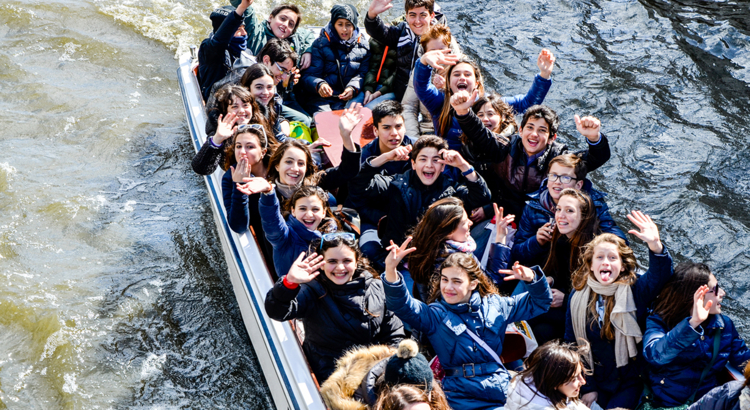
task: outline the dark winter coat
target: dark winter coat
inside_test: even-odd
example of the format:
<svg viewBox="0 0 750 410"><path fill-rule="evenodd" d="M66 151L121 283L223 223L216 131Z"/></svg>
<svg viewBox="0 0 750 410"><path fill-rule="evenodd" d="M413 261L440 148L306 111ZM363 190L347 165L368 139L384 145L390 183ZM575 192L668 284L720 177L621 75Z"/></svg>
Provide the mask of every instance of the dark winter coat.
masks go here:
<svg viewBox="0 0 750 410"><path fill-rule="evenodd" d="M430 112L436 134L446 139L451 149L460 151L461 145L460 136L464 131L454 116L451 127L446 135L440 135L439 121L445 98L445 91L438 90L432 82L432 68L418 61L415 66L413 83L415 91L419 99ZM553 82L536 74L531 87L526 95L519 95L512 97L502 97L504 101L518 114L523 114L529 107L542 103Z"/></svg>
<svg viewBox="0 0 750 410"><path fill-rule="evenodd" d="M395 94L397 101L401 101L406 90L408 83L411 71L418 56L419 47L419 37L414 34L405 21L395 25L386 25L378 15L372 20L366 14L364 22L367 33L373 38L390 49L396 50L396 65L393 79L391 92Z"/></svg>
<svg viewBox="0 0 750 410"><path fill-rule="evenodd" d="M482 160L494 163L495 172L499 175L502 188L503 205L507 214L521 215L526 202L530 194L538 190L548 171L549 162L557 156L569 153L569 148L557 139L550 145L530 165L522 143L521 135L516 134L511 137L508 144L501 143L473 112L469 111L468 115L460 116L455 116L461 128L476 150L475 156ZM595 170L608 161L611 155L609 144L605 135L601 133L601 138L598 142L593 144L587 141L588 149L574 153L581 156L590 172Z"/></svg>
<svg viewBox="0 0 750 410"><path fill-rule="evenodd" d="M318 95L318 88L326 82L332 89L335 96L343 92L346 87L354 87L355 93L362 89L365 75L369 67L370 56L369 44L356 28L350 41L342 41L331 23L322 29L320 35L312 45L312 61L310 67L303 72L301 81L309 95Z"/></svg>
<svg viewBox="0 0 750 410"><path fill-rule="evenodd" d="M379 91L383 94L391 92L393 88L393 81L395 74L397 59L397 53L396 48L387 47L373 38L370 38L369 45L371 55L370 60L370 67L364 78L363 91L369 91L371 94L378 90L378 85L382 86ZM382 58L385 51L385 59Z"/></svg>
<svg viewBox="0 0 750 410"><path fill-rule="evenodd" d="M645 365L641 353L636 358L632 358L628 364L620 368L616 367L614 340L608 340L602 337L598 318L592 317L588 313L586 329L587 337L591 347L591 352L595 362L593 375L586 376L586 384L581 389L581 396L592 391L603 391L611 393L615 393L634 383L640 383L640 377ZM672 277L672 257L665 248L662 254L655 254L649 250L649 267L646 273L638 277L637 281L631 287L636 307L636 317L640 327L644 330L648 308L661 291L666 283ZM570 307L566 312L565 340L572 343L576 342L571 316ZM569 296L569 302L576 291L574 289Z"/></svg>
<svg viewBox="0 0 750 410"><path fill-rule="evenodd" d="M203 144L200 149L196 154L191 162L191 166L196 173L200 175L212 175L224 160L225 146L230 143L231 138L227 139L219 146L214 145L209 136Z"/></svg>
<svg viewBox="0 0 750 410"><path fill-rule="evenodd" d="M644 356L649 366L649 382L654 394L654 406L672 407L684 404L697 388L696 400L718 385L717 376L730 363L737 368L744 368L744 364L750 357L750 351L739 335L731 319L723 314L711 315L707 321L696 329L692 328L689 323L689 317L681 321L672 330L667 330L667 325L658 314L648 316L644 342ZM713 353L713 340L716 332L721 332L718 357L699 387L697 384L703 371L712 359Z"/></svg>
<svg viewBox="0 0 750 410"><path fill-rule="evenodd" d="M554 209L547 209L540 199L544 197L544 202L552 203L545 178L538 192L530 195L530 199L524 208L514 240L511 256L512 260L527 266L539 265L544 266L549 254L550 244L540 245L536 239L536 234L539 228L555 217ZM599 223L599 229L604 233L613 233L627 242L624 232L617 226L608 210L608 206L605 201L606 194L594 189L590 180L585 179L581 190L589 195L594 203Z"/></svg>
<svg viewBox="0 0 750 410"><path fill-rule="evenodd" d="M343 285L337 285L328 280L324 273L320 274L317 279L292 289L287 288L280 279L266 295L265 306L266 312L272 319L283 321L294 319L301 319L305 329L304 351L318 382L322 384L335 369L335 360L342 356L346 350L358 346L377 344L397 345L405 336L402 322L390 311L386 309L383 283L367 271L358 270L351 281Z"/></svg>
<svg viewBox="0 0 750 410"><path fill-rule="evenodd" d="M687 410L740 410L740 398L742 391L745 387L745 380L739 380L724 384L711 390L707 393L698 401L690 406Z"/></svg>
<svg viewBox="0 0 750 410"><path fill-rule="evenodd" d="M247 48L250 53L257 56L260 51L270 39L276 38L268 25L267 18L258 18L252 5L247 8L244 14L245 28L248 34ZM300 57L305 53L311 52L311 47L315 39L315 35L311 31L304 28L298 27L295 33L285 40L289 43L291 47ZM231 5L238 7L242 0L230 0Z"/></svg>
<svg viewBox="0 0 750 410"><path fill-rule="evenodd" d="M442 300L428 305L412 297L402 279L392 284L383 279L387 306L405 323L427 335L444 369L461 369L459 373L472 375L472 368L476 373L475 377L448 376L443 379L443 387L450 405L453 409L498 409L504 406L511 376L504 367L500 367L489 353L475 342L466 331L468 327L500 357L507 325L513 322L530 319L546 311L552 300L551 292L541 268L535 267L535 280L527 285L528 291L512 297L503 297L496 295L481 297L476 290L471 296L469 303L452 305ZM488 372L479 371L484 366L495 370Z"/></svg>

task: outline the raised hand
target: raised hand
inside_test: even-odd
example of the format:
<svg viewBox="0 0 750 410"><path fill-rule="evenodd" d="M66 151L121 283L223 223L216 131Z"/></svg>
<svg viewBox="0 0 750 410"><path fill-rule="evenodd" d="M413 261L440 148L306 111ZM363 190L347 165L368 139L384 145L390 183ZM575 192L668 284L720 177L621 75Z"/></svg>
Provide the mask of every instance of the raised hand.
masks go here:
<svg viewBox="0 0 750 410"><path fill-rule="evenodd" d="M236 11L237 15L242 16L247 8L251 5L253 4L253 0L242 0L240 4L237 6Z"/></svg>
<svg viewBox="0 0 750 410"><path fill-rule="evenodd" d="M517 260L510 270L508 269L500 269L498 272L505 275L504 281L516 280L516 279L525 281L526 282L530 282L534 280L535 276L534 271L527 267L520 265Z"/></svg>
<svg viewBox="0 0 750 410"><path fill-rule="evenodd" d="M446 83L445 78L442 74L435 74L432 79L432 82L435 87L439 90L444 89Z"/></svg>
<svg viewBox="0 0 750 410"><path fill-rule="evenodd" d="M304 258L305 253L303 252L298 257L292 265L286 276L286 280L291 283L302 284L310 282L320 274L320 268L324 265L323 256L313 253L306 258Z"/></svg>
<svg viewBox="0 0 750 410"><path fill-rule="evenodd" d="M445 50L434 50L423 54L420 60L423 64L431 67L436 70L442 70L444 65L455 65L459 59L459 56L455 54L451 54L450 48Z"/></svg>
<svg viewBox="0 0 750 410"><path fill-rule="evenodd" d="M601 129L601 125L600 120L592 116L587 116L582 118L575 114L574 118L575 122L578 132L586 137L590 142L594 143L598 141Z"/></svg>
<svg viewBox="0 0 750 410"><path fill-rule="evenodd" d="M273 187L265 178L257 177L251 178L246 178L244 183L238 183L236 184L238 191L246 195L252 195L258 193L267 193L272 191Z"/></svg>
<svg viewBox="0 0 750 410"><path fill-rule="evenodd" d="M391 241L391 245L386 248L389 252L389 253L385 261L385 272L387 281L394 282L399 278L396 270L399 264L403 259L405 257L417 249L413 247L407 248L413 237L409 236L400 247Z"/></svg>
<svg viewBox="0 0 750 410"><path fill-rule="evenodd" d="M661 254L663 251L663 245L661 242L658 228L651 218L640 211L631 211L631 213L627 215L628 218L640 231L630 230L627 232L637 237L646 243L651 251L657 254Z"/></svg>
<svg viewBox="0 0 750 410"><path fill-rule="evenodd" d="M230 112L225 116L220 115L218 119L218 124L217 129L212 139L215 145L220 145L226 140L233 136L234 132L234 127L237 121L237 117L235 113Z"/></svg>
<svg viewBox="0 0 750 410"><path fill-rule="evenodd" d="M705 295L709 292L709 288L707 285L703 285L697 289L694 295L694 301L691 318L689 320L690 327L696 328L708 318L710 309L713 304L713 301L705 302Z"/></svg>
<svg viewBox="0 0 750 410"><path fill-rule="evenodd" d="M338 97L340 100L347 101L351 100L354 96L354 89L351 87L346 87L344 91L340 93Z"/></svg>
<svg viewBox="0 0 750 410"><path fill-rule="evenodd" d="M540 76L546 79L550 78L556 59L550 50L546 49L542 49L538 57L537 65L540 70Z"/></svg>
<svg viewBox="0 0 750 410"><path fill-rule="evenodd" d="M353 131L356 126L361 122L364 117L361 113L362 105L357 103L350 107L344 110L339 120L339 130L342 137L350 135Z"/></svg>
<svg viewBox="0 0 750 410"><path fill-rule="evenodd" d="M333 91L329 84L325 83L321 83L321 84L318 88L318 92L321 97L326 98L331 97L333 93Z"/></svg>
<svg viewBox="0 0 750 410"><path fill-rule="evenodd" d="M330 147L332 144L323 138L319 137L316 141L307 146L311 153L312 152L320 152L324 151L322 147Z"/></svg>
<svg viewBox="0 0 750 410"><path fill-rule="evenodd" d="M453 150L447 149L442 149L437 153L443 157L436 162L458 168L468 164L464 159L459 152Z"/></svg>
<svg viewBox="0 0 750 410"><path fill-rule="evenodd" d="M400 146L394 149L387 153L389 156L389 161L405 161L409 160L410 156L410 152L412 151L412 145L408 145L404 146Z"/></svg>
<svg viewBox="0 0 750 410"><path fill-rule="evenodd" d="M506 245L507 243L507 236L508 226L512 223L514 219L514 215L509 215L503 216L503 211L504 211L502 207L498 207L496 203L493 203L493 206L495 214L495 220L496 234L495 243Z"/></svg>
<svg viewBox="0 0 750 410"><path fill-rule="evenodd" d="M536 238L539 245L543 246L551 241L552 236L554 229L549 221L543 225L543 226L539 228L536 234Z"/></svg>
<svg viewBox="0 0 750 410"><path fill-rule="evenodd" d="M230 167L232 174L232 180L237 183L241 183L246 182L246 180L250 178L251 174L251 168L247 159L242 157L237 164L236 168L234 167Z"/></svg>
<svg viewBox="0 0 750 410"><path fill-rule="evenodd" d="M373 19L380 14L388 10L393 7L392 0L373 0L369 7L367 14L369 18Z"/></svg>
<svg viewBox="0 0 750 410"><path fill-rule="evenodd" d="M463 90L457 92L451 96L450 101L451 105L458 115L466 115L470 111L472 106L476 100L478 95L478 90L475 89L472 93Z"/></svg>

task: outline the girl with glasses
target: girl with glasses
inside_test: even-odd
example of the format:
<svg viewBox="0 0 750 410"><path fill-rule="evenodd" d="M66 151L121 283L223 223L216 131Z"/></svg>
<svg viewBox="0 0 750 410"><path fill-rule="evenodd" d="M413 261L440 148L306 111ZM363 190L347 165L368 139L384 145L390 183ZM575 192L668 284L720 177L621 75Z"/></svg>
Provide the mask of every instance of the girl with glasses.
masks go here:
<svg viewBox="0 0 750 410"><path fill-rule="evenodd" d="M722 303L726 293L720 286L717 279L706 265L701 263L687 262L676 265L674 276L666 285L660 294L652 315L648 316L644 344L644 355L649 367L648 385L653 393L652 407L673 407L694 402L720 383L717 378L728 362L740 369L750 357L750 351L738 333L731 319L722 313Z"/></svg>
<svg viewBox="0 0 750 410"><path fill-rule="evenodd" d="M325 234L312 241L306 259L303 252L297 251L298 256L285 275L266 295L265 305L266 311L271 318L280 321L300 319L305 328L305 339L303 343L303 350L319 383L323 384L335 369L335 363L346 351L355 347L382 344L396 346L404 337L403 324L392 312L386 309L383 285L378 275L369 265L361 253L353 234Z"/></svg>

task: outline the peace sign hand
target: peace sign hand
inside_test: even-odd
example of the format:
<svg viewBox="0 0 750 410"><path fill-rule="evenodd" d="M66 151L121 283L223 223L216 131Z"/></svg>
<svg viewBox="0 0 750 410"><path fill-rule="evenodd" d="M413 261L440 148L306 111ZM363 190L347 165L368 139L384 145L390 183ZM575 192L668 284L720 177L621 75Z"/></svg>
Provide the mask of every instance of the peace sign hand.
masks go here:
<svg viewBox="0 0 750 410"><path fill-rule="evenodd" d="M709 301L704 303L706 294L708 293L709 289L708 285L703 285L697 289L694 295L694 302L692 310L692 315L689 321L691 327L696 328L708 318L713 301Z"/></svg>
<svg viewBox="0 0 750 410"><path fill-rule="evenodd" d="M302 284L310 282L319 275L320 269L324 263L322 255L317 255L317 253L313 253L306 258L304 258L305 253L303 252L298 257L293 264L286 276L286 280L291 283Z"/></svg>
<svg viewBox="0 0 750 410"><path fill-rule="evenodd" d="M527 267L520 265L518 261L516 261L511 270L505 269L500 269L498 272L505 275L504 281L508 281L517 279L522 280L526 282L530 282L534 280L535 276L534 271Z"/></svg>
<svg viewBox="0 0 750 410"><path fill-rule="evenodd" d="M509 215L503 216L503 211L504 211L502 207L498 207L496 203L493 203L493 207L495 212L495 224L496 234L495 243L506 245L507 243L507 236L508 226L512 223L514 219L514 215Z"/></svg>
<svg viewBox="0 0 750 410"><path fill-rule="evenodd" d="M390 282L394 282L398 280L398 275L396 270L400 262L409 254L417 250L415 247L407 248L408 244L411 242L412 238L410 235L401 246L396 245L392 240L391 245L386 248L386 250L390 251L385 261L385 265L386 279Z"/></svg>
<svg viewBox="0 0 750 410"><path fill-rule="evenodd" d="M660 254L663 252L663 244L661 243L658 228L651 218L640 211L631 211L631 213L627 215L628 219L641 231L629 230L628 233L632 234L645 242L653 253Z"/></svg>

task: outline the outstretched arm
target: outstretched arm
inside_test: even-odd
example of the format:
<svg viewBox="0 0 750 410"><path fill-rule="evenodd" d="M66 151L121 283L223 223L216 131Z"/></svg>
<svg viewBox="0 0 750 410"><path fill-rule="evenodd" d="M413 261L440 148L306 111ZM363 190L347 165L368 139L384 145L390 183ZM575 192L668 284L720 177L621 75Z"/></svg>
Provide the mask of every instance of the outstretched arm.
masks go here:
<svg viewBox="0 0 750 410"><path fill-rule="evenodd" d="M482 122L470 108L476 100L478 93L476 90L471 94L465 91L460 91L453 95L450 102L456 113L455 117L464 133L474 146L473 148L475 153L481 152L483 156L489 157L494 159L498 162L503 160L508 153L510 148L510 144L502 144Z"/></svg>

